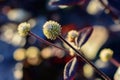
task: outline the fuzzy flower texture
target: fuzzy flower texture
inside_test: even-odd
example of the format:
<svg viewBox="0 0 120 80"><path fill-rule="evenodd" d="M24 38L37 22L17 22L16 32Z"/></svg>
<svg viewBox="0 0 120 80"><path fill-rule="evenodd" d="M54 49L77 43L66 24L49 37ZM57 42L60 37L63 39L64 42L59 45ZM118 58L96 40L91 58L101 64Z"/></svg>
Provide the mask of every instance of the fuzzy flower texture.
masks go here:
<svg viewBox="0 0 120 80"><path fill-rule="evenodd" d="M24 22L18 25L18 31L19 35L23 37L27 36L29 31L30 31L31 28L29 23L25 22Z"/></svg>
<svg viewBox="0 0 120 80"><path fill-rule="evenodd" d="M77 38L79 34L76 30L72 30L70 31L69 31L67 36L68 40L68 41L73 42L75 41L75 38Z"/></svg>
<svg viewBox="0 0 120 80"><path fill-rule="evenodd" d="M51 21L47 21L43 26L43 32L45 36L49 39L54 40L61 34L61 25L58 23L54 21L50 20Z"/></svg>

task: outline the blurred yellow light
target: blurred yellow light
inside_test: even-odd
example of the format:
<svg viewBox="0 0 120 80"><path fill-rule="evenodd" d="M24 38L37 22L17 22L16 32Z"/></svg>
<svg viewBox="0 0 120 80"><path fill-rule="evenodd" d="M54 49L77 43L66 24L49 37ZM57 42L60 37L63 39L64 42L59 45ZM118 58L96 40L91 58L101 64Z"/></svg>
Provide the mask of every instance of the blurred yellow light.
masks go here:
<svg viewBox="0 0 120 80"><path fill-rule="evenodd" d="M11 44L15 46L18 46L23 47L25 45L26 41L26 39L18 35L20 34L16 33L13 35L12 41L11 39Z"/></svg>
<svg viewBox="0 0 120 80"><path fill-rule="evenodd" d="M23 48L19 48L15 50L13 56L14 59L18 61L21 61L25 59L26 58L25 54L26 50Z"/></svg>
<svg viewBox="0 0 120 80"><path fill-rule="evenodd" d="M39 65L42 61L40 57L35 57L33 58L27 58L27 62L31 65L35 65L33 66Z"/></svg>
<svg viewBox="0 0 120 80"><path fill-rule="evenodd" d="M20 22L25 21L29 16L30 18L30 13L29 13L26 11L22 9L18 8L19 9L15 8L17 9L11 9L7 14L7 16L10 20Z"/></svg>
<svg viewBox="0 0 120 80"><path fill-rule="evenodd" d="M91 36L87 42L83 45L81 49L85 54L84 55L88 58L90 59L94 59L96 56L98 51L105 42L107 41L108 37L108 32L106 28L101 26L96 26L92 27L94 28L93 32Z"/></svg>
<svg viewBox="0 0 120 80"><path fill-rule="evenodd" d="M100 2L99 0L91 0L88 5L87 8L87 12L92 15L94 15L98 13L104 9L104 7ZM107 0L103 0L103 2L107 5L108 4Z"/></svg>
<svg viewBox="0 0 120 80"><path fill-rule="evenodd" d="M6 31L2 33L1 38L2 40L10 44L11 42L12 36L13 38L14 33L11 29L7 29Z"/></svg>
<svg viewBox="0 0 120 80"><path fill-rule="evenodd" d="M1 34L2 32L1 36L1 40L5 41L7 43L11 44L15 46L23 47L24 46L26 42L25 38L19 36L17 32L17 25L13 23L8 23L4 25L3 25L1 29Z"/></svg>
<svg viewBox="0 0 120 80"><path fill-rule="evenodd" d="M40 52L38 48L34 46L29 47L26 51L26 56L29 58L34 58L38 57Z"/></svg>
<svg viewBox="0 0 120 80"><path fill-rule="evenodd" d="M15 70L20 70L21 69L22 71L23 67L23 66L22 62L19 62L15 64Z"/></svg>
<svg viewBox="0 0 120 80"><path fill-rule="evenodd" d="M118 69L116 71L114 75L114 80L119 80L120 78L120 67L118 67Z"/></svg>
<svg viewBox="0 0 120 80"><path fill-rule="evenodd" d="M49 47L45 48L42 50L40 55L45 59L47 59L53 56L52 51L53 50Z"/></svg>
<svg viewBox="0 0 120 80"><path fill-rule="evenodd" d="M16 80L21 80L23 77L23 71L21 70L15 70L14 72L14 76Z"/></svg>
<svg viewBox="0 0 120 80"><path fill-rule="evenodd" d="M18 29L16 27L18 26L14 23L6 23L8 24L3 24L5 25L1 26L2 27L1 31L4 32L7 30L12 30L14 32Z"/></svg>
<svg viewBox="0 0 120 80"><path fill-rule="evenodd" d="M29 20L28 21L29 24L30 22L31 28L35 27L35 26L37 22L35 21L37 20L32 18Z"/></svg>
<svg viewBox="0 0 120 80"><path fill-rule="evenodd" d="M87 78L89 78L93 76L94 72L93 67L92 69L91 65L87 64L85 64L83 68L84 76Z"/></svg>
<svg viewBox="0 0 120 80"><path fill-rule="evenodd" d="M62 9L67 8L70 6L64 5L59 5L58 7Z"/></svg>
<svg viewBox="0 0 120 80"><path fill-rule="evenodd" d="M53 56L60 58L63 58L65 54L66 53L62 50L55 47L52 47L52 50ZM55 45L61 47L62 47L60 43L56 43Z"/></svg>

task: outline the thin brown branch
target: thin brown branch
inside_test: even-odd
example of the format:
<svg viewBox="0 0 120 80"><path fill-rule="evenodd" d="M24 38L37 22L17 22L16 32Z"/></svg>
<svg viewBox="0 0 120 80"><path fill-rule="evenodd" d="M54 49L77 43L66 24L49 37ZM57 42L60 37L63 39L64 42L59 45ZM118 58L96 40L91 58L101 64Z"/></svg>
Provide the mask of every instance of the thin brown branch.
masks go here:
<svg viewBox="0 0 120 80"><path fill-rule="evenodd" d="M110 58L110 62L116 66L117 67L119 67L120 65L119 61L118 63L113 57L111 60Z"/></svg>
<svg viewBox="0 0 120 80"><path fill-rule="evenodd" d="M35 34L31 32L29 32L29 36L30 35L36 38L40 41L42 41L47 44L51 46L53 46L64 51L69 52L69 51L63 48L57 46L52 43L48 42L48 41L41 38Z"/></svg>
<svg viewBox="0 0 120 80"><path fill-rule="evenodd" d="M120 23L119 18L119 16L115 14L111 8L109 8L111 7L107 5L102 1L104 0L99 0L101 4L105 7L105 11L106 9L109 15L110 14L112 17L115 23L118 23L116 24Z"/></svg>
<svg viewBox="0 0 120 80"><path fill-rule="evenodd" d="M77 50L71 45L60 35L57 37L62 41L64 42L75 51L78 56L87 63L91 65L96 72L104 79L107 80L111 80L109 77L102 72L91 62L84 56L82 55L83 53Z"/></svg>

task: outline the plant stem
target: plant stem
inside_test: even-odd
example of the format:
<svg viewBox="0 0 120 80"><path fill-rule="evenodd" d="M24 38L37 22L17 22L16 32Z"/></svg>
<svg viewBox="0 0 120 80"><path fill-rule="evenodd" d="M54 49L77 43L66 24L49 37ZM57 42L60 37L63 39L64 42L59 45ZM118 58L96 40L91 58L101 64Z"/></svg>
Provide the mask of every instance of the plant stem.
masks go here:
<svg viewBox="0 0 120 80"><path fill-rule="evenodd" d="M81 56L79 57L87 63L90 64L93 68L103 79L107 80L111 80L109 77L102 72L91 62L85 57L81 54L84 54L82 52L77 50L71 45L60 35L57 37L64 42L75 51L78 56Z"/></svg>
<svg viewBox="0 0 120 80"><path fill-rule="evenodd" d="M39 40L40 41L42 41L49 45L53 46L59 49L63 50L67 52L69 52L69 51L63 48L57 46L52 43L49 42L41 38L35 34L30 31L29 34L29 35L33 36Z"/></svg>
<svg viewBox="0 0 120 80"><path fill-rule="evenodd" d="M119 61L118 63L113 57L112 59L110 59L111 64L112 63L117 67L119 67L120 65Z"/></svg>
<svg viewBox="0 0 120 80"><path fill-rule="evenodd" d="M112 10L110 7L111 6L106 5L103 1L104 0L99 0L101 4L105 7L105 10L108 10L108 15L109 13L112 17L115 23L119 24L120 23L119 18Z"/></svg>

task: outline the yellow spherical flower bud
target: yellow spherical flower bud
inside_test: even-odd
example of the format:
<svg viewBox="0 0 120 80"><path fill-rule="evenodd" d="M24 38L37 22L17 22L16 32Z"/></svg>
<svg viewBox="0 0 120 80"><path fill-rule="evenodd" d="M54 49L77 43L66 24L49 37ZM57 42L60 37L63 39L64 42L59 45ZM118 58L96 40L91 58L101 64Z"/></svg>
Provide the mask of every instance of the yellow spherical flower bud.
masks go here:
<svg viewBox="0 0 120 80"><path fill-rule="evenodd" d="M29 23L25 22L24 22L18 25L18 32L20 36L24 37L29 34L27 33L29 32L31 28Z"/></svg>
<svg viewBox="0 0 120 80"><path fill-rule="evenodd" d="M69 30L67 37L70 42L72 42L76 39L74 38L77 38L79 34L78 33L76 30L71 30L70 32Z"/></svg>
<svg viewBox="0 0 120 80"><path fill-rule="evenodd" d="M113 51L111 49L107 48L105 49L103 49L100 53L100 59L104 62L106 62L111 59L113 55Z"/></svg>
<svg viewBox="0 0 120 80"><path fill-rule="evenodd" d="M61 25L58 23L54 21L49 20L51 21L47 21L43 26L43 32L44 34L48 39L55 40L57 36L59 36L61 33Z"/></svg>

